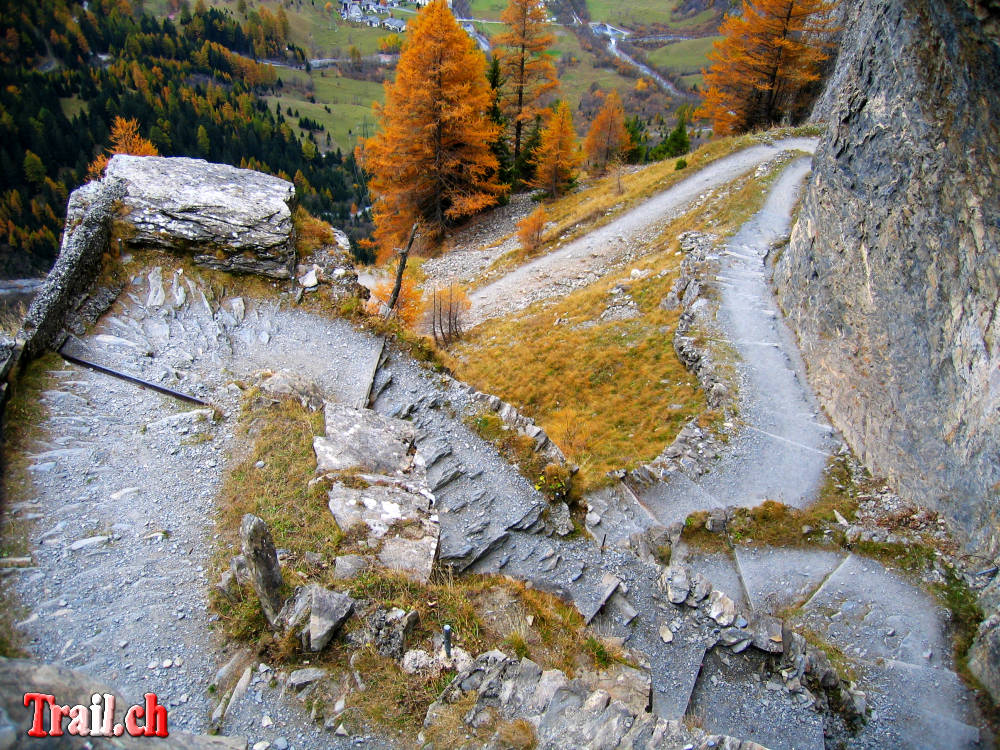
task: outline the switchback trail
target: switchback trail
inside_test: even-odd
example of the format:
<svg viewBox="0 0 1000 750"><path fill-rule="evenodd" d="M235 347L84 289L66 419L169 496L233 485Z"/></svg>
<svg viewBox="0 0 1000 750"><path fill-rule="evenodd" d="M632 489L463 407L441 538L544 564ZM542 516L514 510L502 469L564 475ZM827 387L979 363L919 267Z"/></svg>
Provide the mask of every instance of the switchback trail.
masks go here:
<svg viewBox="0 0 1000 750"><path fill-rule="evenodd" d="M718 160L601 227L551 253L518 267L499 279L470 294L471 307L468 318L470 326L523 309L540 300L565 294L575 288L577 279L594 275L593 268L613 263L629 251L641 246L653 238L658 228L679 214L703 193L722 186L785 151L799 150L813 153L817 140L812 138L788 138L764 145L753 146Z"/></svg>
<svg viewBox="0 0 1000 750"><path fill-rule="evenodd" d="M763 208L741 227L717 260L717 276L707 282L721 293L717 326L739 354L739 427L721 459L710 472L701 477L675 473L668 482L656 483L639 494L641 502L665 525L684 520L691 512L734 505L752 507L770 498L800 508L816 498L827 460L836 448L832 430L819 408L808 384L794 338L785 323L771 291L765 260L772 243L789 232L793 207L810 168L810 159L804 157L788 166L772 188Z"/></svg>

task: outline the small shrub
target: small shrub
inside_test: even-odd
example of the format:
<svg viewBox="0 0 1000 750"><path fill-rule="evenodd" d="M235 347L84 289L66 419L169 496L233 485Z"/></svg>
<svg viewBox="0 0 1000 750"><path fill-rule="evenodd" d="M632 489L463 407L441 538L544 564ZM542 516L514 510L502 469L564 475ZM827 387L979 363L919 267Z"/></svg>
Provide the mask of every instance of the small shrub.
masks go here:
<svg viewBox="0 0 1000 750"><path fill-rule="evenodd" d="M404 273L399 294L393 314L407 328L412 328L424 310L423 296L414 278L409 273ZM378 282L366 305L366 312L373 316L381 315L388 304L393 291L395 282L395 278L386 278Z"/></svg>
<svg viewBox="0 0 1000 750"><path fill-rule="evenodd" d="M556 501L565 499L569 492L571 477L569 469L565 465L549 462L544 468L538 479L535 488Z"/></svg>
<svg viewBox="0 0 1000 750"><path fill-rule="evenodd" d="M296 237L296 251L300 257L306 256L322 246L333 244L335 239L332 227L327 223L313 216L300 206L295 209L293 216L293 221Z"/></svg>
<svg viewBox="0 0 1000 750"><path fill-rule="evenodd" d="M589 636L583 644L586 652L590 654L597 666L603 669L608 667L614 662L614 656L604 643L594 636Z"/></svg>
<svg viewBox="0 0 1000 750"><path fill-rule="evenodd" d="M675 166L675 171L679 171L685 169L688 165L685 159L681 158L676 161Z"/></svg>
<svg viewBox="0 0 1000 750"><path fill-rule="evenodd" d="M540 206L518 223L518 238L522 249L529 254L535 251L542 245L544 228L547 220L547 215L544 206Z"/></svg>
<svg viewBox="0 0 1000 750"><path fill-rule="evenodd" d="M465 290L451 283L446 290L434 288L431 292L430 304L427 309L427 321L430 325L435 343L446 348L462 337L464 331L465 315L471 307L471 302Z"/></svg>
<svg viewBox="0 0 1000 750"><path fill-rule="evenodd" d="M526 657L530 657L530 653L526 639L519 633L511 632L505 640L505 644L513 651L517 658L522 659Z"/></svg>

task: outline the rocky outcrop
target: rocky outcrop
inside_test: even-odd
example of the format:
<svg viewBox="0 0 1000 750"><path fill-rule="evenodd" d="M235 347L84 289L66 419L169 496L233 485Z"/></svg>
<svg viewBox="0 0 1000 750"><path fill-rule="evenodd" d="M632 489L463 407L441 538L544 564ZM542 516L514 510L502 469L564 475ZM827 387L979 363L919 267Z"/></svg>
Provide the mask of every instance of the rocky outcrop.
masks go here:
<svg viewBox="0 0 1000 750"><path fill-rule="evenodd" d="M818 114L829 112L828 133L815 154L814 173L788 247L776 262L774 277L780 303L797 334L812 383L832 422L874 474L888 477L904 497L939 511L964 535L969 549L987 557L1000 554L1000 417L1000 162L996 151L1000 136L1000 50L995 32L998 10L995 3L861 0L845 33L836 69ZM1000 615L991 612L970 655L970 668L998 699L1000 692L996 661L1000 639Z"/></svg>
<svg viewBox="0 0 1000 750"><path fill-rule="evenodd" d="M889 477L904 495L938 510L966 535L971 548L991 556L1000 552L1000 465L995 448L1000 442L1000 343L998 317L1000 298L1000 164L995 151L1000 138L1000 47L989 39L965 2L864 0L852 16L834 78L837 92L826 137L815 154L814 173L789 244L776 263L774 277L780 301L799 339L812 383L836 428L875 474Z"/></svg>
<svg viewBox="0 0 1000 750"><path fill-rule="evenodd" d="M689 748L727 750L765 750L762 746L750 741L711 734L682 722L662 719L646 710L649 688L648 678L637 670L621 666L613 670L619 674L608 680L606 675L582 676L571 680L559 669L544 670L528 658L512 659L497 650L481 654L468 668L461 671L428 710L424 724L429 746L436 748L452 747L451 738L437 727L451 725L458 718L460 727L494 734L484 747L510 747L514 730L526 739L516 746L544 747L552 750L590 748ZM460 700L468 694L474 699L473 707L453 718Z"/></svg>
<svg viewBox="0 0 1000 750"><path fill-rule="evenodd" d="M254 171L188 158L141 157L117 155L109 162L103 182L121 182L125 189L117 221L122 224L120 233L128 245L140 247L159 247L167 250L189 252L198 264L224 271L260 274L281 279L291 278L295 261L291 207L294 200L294 186L290 182ZM89 192L76 191L75 200L85 199Z"/></svg>
<svg viewBox="0 0 1000 750"><path fill-rule="evenodd" d="M67 211L67 221L59 256L39 292L32 302L18 336L25 357L29 360L39 355L54 344L63 328L67 313L82 303L82 298L100 269L102 254L107 250L112 206L124 196L124 186L116 181L109 181L99 187L91 183L75 191L71 197Z"/></svg>

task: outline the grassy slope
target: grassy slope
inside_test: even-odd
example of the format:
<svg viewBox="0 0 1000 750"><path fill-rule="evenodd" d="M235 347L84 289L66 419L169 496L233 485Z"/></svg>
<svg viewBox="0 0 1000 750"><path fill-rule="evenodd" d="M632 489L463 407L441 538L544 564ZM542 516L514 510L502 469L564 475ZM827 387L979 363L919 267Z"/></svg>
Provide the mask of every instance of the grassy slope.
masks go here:
<svg viewBox="0 0 1000 750"><path fill-rule="evenodd" d="M279 76L285 85L279 96L266 97L273 108L279 102L284 113L289 108L323 124L326 130L315 135L319 148L326 149L326 132L330 133L333 140L331 151L338 147L345 153L352 151L366 119L370 133L375 122L371 104L384 98L381 84L338 76L333 70L307 72L289 68L280 68ZM315 5L310 2L293 3L285 9L289 19L292 41L307 51L311 57L346 57L351 46L356 46L363 56L378 52L378 39L386 34L385 30L349 24L335 14L333 22L323 10L323 3L317 1ZM145 8L156 15L167 15L167 0L148 0ZM211 5L228 9L237 17L236 0L212 0ZM251 7L265 7L276 13L280 3L269 0L261 3L250 3ZM63 109L75 109L78 105L67 99ZM398 11L394 14L405 20L413 15ZM315 98L315 104L306 100L311 90ZM299 137L305 137L306 133L296 128ZM297 117L290 120L292 125L296 125ZM327 112L323 105L328 105L331 111Z"/></svg>
<svg viewBox="0 0 1000 750"><path fill-rule="evenodd" d="M507 7L507 0L470 0L470 7L473 18L491 20L499 20L502 12Z"/></svg>
<svg viewBox="0 0 1000 750"><path fill-rule="evenodd" d="M680 259L675 237L682 231L699 230L724 235L733 232L764 203L767 185L781 172L777 170L760 180L745 176L723 190L721 196L670 222L644 251L644 257L623 269L548 305L541 303L511 317L487 322L473 330L449 355L448 364L460 378L518 405L534 417L573 462L581 466L580 479L584 490L601 484L609 470L634 467L655 457L674 438L687 419L706 412L703 395L672 349L672 336L680 313L659 308L677 275ZM642 316L628 321L602 322L598 319L613 298L612 288L623 285L639 307ZM634 195L645 194L664 183L661 164L632 175ZM573 219L588 202L573 194L553 204L551 213ZM732 139L691 159L700 163L733 149L738 140ZM592 189L591 202L608 193L620 201L605 179ZM630 278L636 268L645 274L640 280Z"/></svg>
<svg viewBox="0 0 1000 750"><path fill-rule="evenodd" d="M592 20L606 22L613 25L631 28L653 24L661 24L677 30L682 30L703 25L711 20L714 15L713 10L706 10L689 18L679 19L674 16L674 11L680 0L634 0L625 4L617 0L587 0L587 4Z"/></svg>
<svg viewBox="0 0 1000 750"><path fill-rule="evenodd" d="M266 98L272 106L279 102L286 115L288 106L301 115L318 121L326 128L325 132L316 133L316 138L321 147L326 148L325 133L330 133L333 140L331 150L341 147L342 152L347 153L353 149L367 122L369 136L373 132L375 119L371 103L384 101L384 93L382 84L340 77L327 70L324 77L321 71L313 71L311 75L316 104L305 100L305 89L286 87L281 96L271 96ZM298 119L293 117L289 119L294 126ZM305 136L300 129L299 136Z"/></svg>
<svg viewBox="0 0 1000 750"><path fill-rule="evenodd" d="M657 66L682 75L698 73L703 68L708 66L707 56L715 40L721 38L716 36L687 40L665 45L647 54L649 61Z"/></svg>
<svg viewBox="0 0 1000 750"><path fill-rule="evenodd" d="M574 112L581 99L594 82L604 90L617 89L622 95L635 85L635 81L623 77L611 68L596 68L594 56L583 50L576 36L568 28L556 26L552 29L556 39L553 48L556 62L565 54L570 54L579 62L566 68L562 75L560 83L559 96L568 100ZM577 122L578 127L582 124Z"/></svg>

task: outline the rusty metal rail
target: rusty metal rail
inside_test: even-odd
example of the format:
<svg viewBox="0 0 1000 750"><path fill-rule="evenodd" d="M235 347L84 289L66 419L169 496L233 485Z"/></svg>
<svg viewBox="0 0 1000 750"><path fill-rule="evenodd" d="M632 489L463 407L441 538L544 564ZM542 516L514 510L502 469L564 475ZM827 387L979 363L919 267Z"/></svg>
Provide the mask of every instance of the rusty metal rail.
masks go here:
<svg viewBox="0 0 1000 750"><path fill-rule="evenodd" d="M93 362L88 361L67 353L63 351L65 344L57 350L61 357L67 361L138 385L187 402L212 408L212 405L194 396L123 373Z"/></svg>

